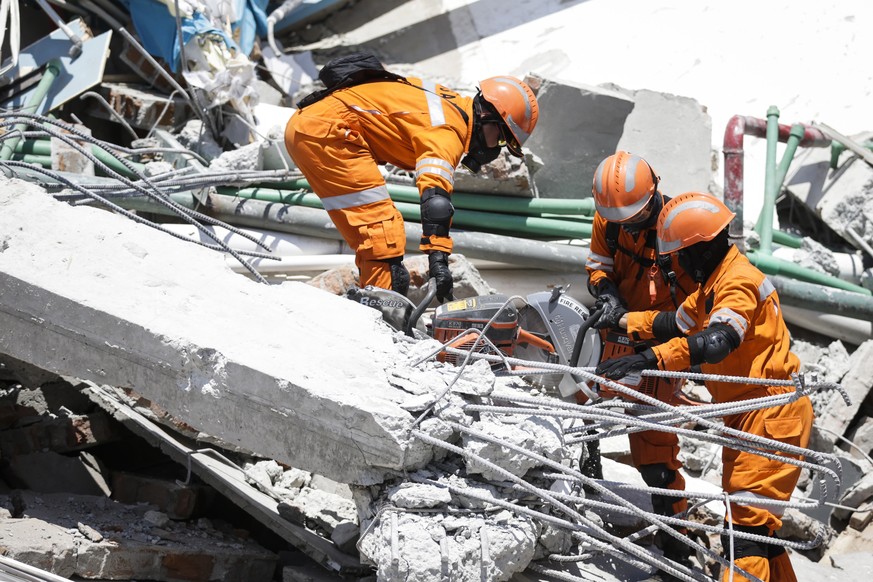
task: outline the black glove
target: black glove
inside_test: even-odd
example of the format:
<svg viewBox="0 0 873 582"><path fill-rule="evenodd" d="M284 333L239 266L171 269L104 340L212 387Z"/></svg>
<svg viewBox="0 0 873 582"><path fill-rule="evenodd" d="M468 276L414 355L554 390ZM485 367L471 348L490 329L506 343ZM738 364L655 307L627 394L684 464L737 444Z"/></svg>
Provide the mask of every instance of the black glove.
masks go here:
<svg viewBox="0 0 873 582"><path fill-rule="evenodd" d="M453 279L448 266L448 254L441 251L431 251L428 256L430 277L435 279L437 292L436 295L439 302L441 303L447 299L453 301Z"/></svg>
<svg viewBox="0 0 873 582"><path fill-rule="evenodd" d="M612 359L601 362L596 368L595 373L600 376L613 380L618 380L631 373L645 369L653 369L657 368L657 358L651 348L639 353Z"/></svg>
<svg viewBox="0 0 873 582"><path fill-rule="evenodd" d="M618 328L620 320L628 311L622 304L620 299L615 295L605 293L598 296L594 305L594 310L602 310L601 317L592 325L596 329L609 329Z"/></svg>

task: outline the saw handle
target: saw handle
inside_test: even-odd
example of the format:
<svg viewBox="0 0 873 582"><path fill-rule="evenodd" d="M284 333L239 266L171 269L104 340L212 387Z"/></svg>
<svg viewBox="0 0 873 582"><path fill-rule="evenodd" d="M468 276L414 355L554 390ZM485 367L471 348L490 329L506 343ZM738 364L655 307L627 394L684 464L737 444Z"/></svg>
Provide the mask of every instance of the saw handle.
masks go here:
<svg viewBox="0 0 873 582"><path fill-rule="evenodd" d="M413 311L410 315L409 320L404 331L405 334L410 337L414 337L413 330L418 320L436 296L437 290L435 278L430 278L427 283L427 291L425 296L421 302Z"/></svg>
<svg viewBox="0 0 873 582"><path fill-rule="evenodd" d="M601 308L590 312L588 317L581 324L576 336L573 351L570 359L568 363L571 367L577 367L578 361L587 331L599 320L604 310ZM582 378L575 374L571 374L572 379L581 387L585 385ZM591 396L597 396L591 390L583 390L593 402L595 399Z"/></svg>

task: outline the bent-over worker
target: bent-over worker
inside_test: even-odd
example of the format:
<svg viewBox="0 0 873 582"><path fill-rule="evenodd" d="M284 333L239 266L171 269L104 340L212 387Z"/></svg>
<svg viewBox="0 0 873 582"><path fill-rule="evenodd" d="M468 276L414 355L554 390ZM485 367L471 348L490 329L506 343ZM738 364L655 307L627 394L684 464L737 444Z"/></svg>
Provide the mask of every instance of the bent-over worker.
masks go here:
<svg viewBox="0 0 873 582"><path fill-rule="evenodd" d="M406 294L410 276L403 264L406 240L403 218L393 203L378 165L388 163L414 173L420 196L422 235L419 249L428 255L430 276L436 279L438 300L452 299L453 279L447 263L453 247L450 231L454 209L451 199L455 168L461 163L474 172L496 159L504 145L513 156L522 157L521 147L538 122L538 102L528 85L512 76L485 78L474 97L466 97L437 83L416 78L384 79L342 88L296 111L285 129L285 143L289 153L314 190L346 242L355 251L361 286L371 285Z"/></svg>

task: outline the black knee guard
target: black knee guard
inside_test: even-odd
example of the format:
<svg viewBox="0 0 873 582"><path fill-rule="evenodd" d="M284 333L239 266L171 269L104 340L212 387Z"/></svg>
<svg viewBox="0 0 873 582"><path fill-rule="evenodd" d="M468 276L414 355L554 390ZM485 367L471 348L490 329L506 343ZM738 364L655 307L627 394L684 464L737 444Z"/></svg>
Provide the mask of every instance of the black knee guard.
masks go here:
<svg viewBox="0 0 873 582"><path fill-rule="evenodd" d="M426 189L421 196L420 208L421 212L422 238L427 239L432 235L445 237L449 236L450 225L454 210L449 193L441 188L436 187Z"/></svg>
<svg viewBox="0 0 873 582"><path fill-rule="evenodd" d="M666 488L676 480L676 471L668 468L667 464L661 463L642 465L638 468L644 481L649 487L658 488ZM670 516L674 515L673 504L677 502L679 498L664 495L652 494L652 499L653 513L660 515Z"/></svg>
<svg viewBox="0 0 873 582"><path fill-rule="evenodd" d="M391 272L391 289L406 297L410 283L410 275L407 269L403 263L403 256L384 260L389 264Z"/></svg>
<svg viewBox="0 0 873 582"><path fill-rule="evenodd" d="M744 557L755 556L769 559L778 555L783 552L778 552L771 556L773 545L765 542L749 540L735 537L733 541L733 558L736 560ZM747 533L762 536L769 537L769 528L766 526L750 526L734 525L733 530L737 532ZM730 538L730 534L727 532L721 534L722 552L724 556L729 558L731 553ZM783 551L785 549L780 546L775 546Z"/></svg>

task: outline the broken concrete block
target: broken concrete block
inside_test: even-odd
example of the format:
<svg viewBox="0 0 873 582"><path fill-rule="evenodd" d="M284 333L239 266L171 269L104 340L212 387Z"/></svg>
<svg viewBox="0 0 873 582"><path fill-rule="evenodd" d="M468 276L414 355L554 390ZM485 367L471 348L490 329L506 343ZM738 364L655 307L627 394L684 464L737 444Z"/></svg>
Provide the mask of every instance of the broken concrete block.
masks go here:
<svg viewBox="0 0 873 582"><path fill-rule="evenodd" d="M345 521L338 524L333 530L330 535L331 541L343 552L350 555L358 555L356 546L360 535L360 528L356 522Z"/></svg>
<svg viewBox="0 0 873 582"><path fill-rule="evenodd" d="M536 91L540 114L536 129L525 143L525 147L547 162L535 175L534 179L539 196L545 198L582 198L590 196L594 171L603 158L615 152L621 139L626 120L634 108L634 101L622 93L608 89L556 80L538 79L528 76L532 89Z"/></svg>
<svg viewBox="0 0 873 582"><path fill-rule="evenodd" d="M283 500L278 505L279 514L290 521L297 523L315 526L328 534L340 523L344 521L357 521L356 507L352 500L311 488L304 488L295 497Z"/></svg>
<svg viewBox="0 0 873 582"><path fill-rule="evenodd" d="M712 179L712 123L709 115L701 104L692 98L645 90L632 91L616 88L633 98L634 107L626 119L617 148L638 154L650 164L660 178L659 189L668 196L675 196L688 191L709 192Z"/></svg>
<svg viewBox="0 0 873 582"><path fill-rule="evenodd" d="M58 418L43 418L40 422L32 423L25 427L6 430L0 443L0 452L5 456L11 456L49 450L59 453L70 452L119 440L121 436L118 423L113 422L104 412L82 416L78 415Z"/></svg>
<svg viewBox="0 0 873 582"><path fill-rule="evenodd" d="M865 455L869 455L873 450L873 418L869 417L865 417L856 429L850 439L855 445L855 447L851 447L848 452L852 457L860 459Z"/></svg>
<svg viewBox="0 0 873 582"><path fill-rule="evenodd" d="M212 490L204 486L191 484L185 485L175 481L143 476L125 472L115 471L112 476L112 498L121 503L129 504L146 503L156 507L174 520L183 520L191 518L200 505L211 496Z"/></svg>
<svg viewBox="0 0 873 582"><path fill-rule="evenodd" d="M512 516L502 511L499 524L495 516L452 519L442 514L421 514L384 511L377 523L360 542L361 550L367 558L378 566L377 578L387 580L405 580L411 582L429 582L435 580L477 580L504 581L526 568L534 554L539 528L529 519Z"/></svg>
<svg viewBox="0 0 873 582"><path fill-rule="evenodd" d="M447 488L423 483L400 483L393 491L389 492L388 497L389 501L398 507L412 509L433 508L450 503L452 498L451 494Z"/></svg>
<svg viewBox="0 0 873 582"><path fill-rule="evenodd" d="M827 452L845 432L855 417L862 403L873 386L873 340L868 340L859 346L851 356L849 361L850 369L842 379L841 384L848 394L852 403L847 407L844 401L834 392L829 393L831 397L829 404L816 419L814 427L814 443L823 443L823 448L818 449Z"/></svg>
<svg viewBox="0 0 873 582"><path fill-rule="evenodd" d="M384 370L401 357L392 336L376 311L302 284L264 285L232 273L221 255L101 210L58 203L34 185L4 179L0 192L0 352L63 375L136 390L170 414L229 445L343 482L380 482L385 472L421 466L430 458L432 448L409 437L413 416L400 406L407 395L388 384Z"/></svg>
<svg viewBox="0 0 873 582"><path fill-rule="evenodd" d="M873 187L873 168L859 159L852 159L852 154L845 152L839 161L840 167L835 171L830 168L833 151L829 148L806 148L799 151L791 166L784 186L790 195L804 203L817 216L846 242L858 248L862 247L847 230L852 229L866 244L873 244L873 221L870 217L873 207L870 194ZM867 132L852 137L857 141L862 142L870 138L873 133Z"/></svg>
<svg viewBox="0 0 873 582"><path fill-rule="evenodd" d="M521 422L510 424L495 420L484 420L473 423L473 428L490 436L509 443L558 462L563 459L563 441L560 423L551 417L529 416ZM462 440L464 449L502 468L519 477L524 476L529 469L540 465L540 462L530 456L482 439L474 435L464 434ZM484 478L494 480L504 480L505 476L471 458L467 466L468 473L481 473Z"/></svg>

